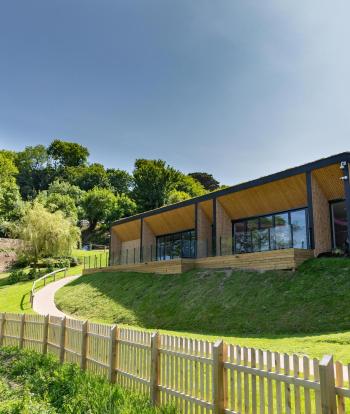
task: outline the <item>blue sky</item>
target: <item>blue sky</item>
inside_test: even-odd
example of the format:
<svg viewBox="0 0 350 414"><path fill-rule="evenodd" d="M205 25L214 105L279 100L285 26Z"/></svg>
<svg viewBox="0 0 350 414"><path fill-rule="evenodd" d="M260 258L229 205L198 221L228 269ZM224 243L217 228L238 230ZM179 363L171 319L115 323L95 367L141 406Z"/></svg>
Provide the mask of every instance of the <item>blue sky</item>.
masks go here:
<svg viewBox="0 0 350 414"><path fill-rule="evenodd" d="M350 150L350 45L350 2L313 0L307 2L260 0L171 0L10 0L1 2L0 15L0 147L19 150L28 145L47 144L56 138L82 143L90 149L92 162L100 162L110 167L132 170L135 158L161 158L184 172L208 171L225 184L233 184L339 152Z"/></svg>

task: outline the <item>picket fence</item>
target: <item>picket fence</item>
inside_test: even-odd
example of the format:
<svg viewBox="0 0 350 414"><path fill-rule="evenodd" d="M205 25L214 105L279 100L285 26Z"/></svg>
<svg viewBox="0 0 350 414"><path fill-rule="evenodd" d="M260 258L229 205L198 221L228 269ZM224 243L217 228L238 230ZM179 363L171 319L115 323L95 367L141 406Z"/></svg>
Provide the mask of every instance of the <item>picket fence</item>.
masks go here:
<svg viewBox="0 0 350 414"><path fill-rule="evenodd" d="M324 357L321 362L315 359L231 345L219 340L214 343L206 341L90 322L52 316L0 313L0 346L16 346L33 349L43 353L53 353L62 361L78 363L82 369L93 372L134 391L146 394L155 405L175 404L180 412L198 414L244 414L300 414L344 414L350 411L350 390L348 381L344 382L344 372L350 372L350 366L344 366L329 356Z"/></svg>

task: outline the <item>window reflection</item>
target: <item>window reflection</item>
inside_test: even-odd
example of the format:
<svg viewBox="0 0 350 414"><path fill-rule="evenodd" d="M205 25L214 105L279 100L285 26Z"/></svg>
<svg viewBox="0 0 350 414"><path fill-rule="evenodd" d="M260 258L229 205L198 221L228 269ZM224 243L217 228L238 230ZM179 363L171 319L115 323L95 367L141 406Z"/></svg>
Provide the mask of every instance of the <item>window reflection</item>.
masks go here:
<svg viewBox="0 0 350 414"><path fill-rule="evenodd" d="M234 239L233 248L235 253L242 253L273 250L278 249L283 249L292 247L306 249L308 248L307 237L307 209L301 209L292 211L274 214L235 222L233 226Z"/></svg>
<svg viewBox="0 0 350 414"><path fill-rule="evenodd" d="M348 225L346 209L345 201L333 202L331 206L332 216L333 238L333 247L338 249L347 250L349 243L347 239L347 233Z"/></svg>
<svg viewBox="0 0 350 414"><path fill-rule="evenodd" d="M166 260L178 258L182 257L187 258L195 257L195 230L187 230L189 231L180 232L167 235L163 236L158 236L156 241L157 245L157 260Z"/></svg>

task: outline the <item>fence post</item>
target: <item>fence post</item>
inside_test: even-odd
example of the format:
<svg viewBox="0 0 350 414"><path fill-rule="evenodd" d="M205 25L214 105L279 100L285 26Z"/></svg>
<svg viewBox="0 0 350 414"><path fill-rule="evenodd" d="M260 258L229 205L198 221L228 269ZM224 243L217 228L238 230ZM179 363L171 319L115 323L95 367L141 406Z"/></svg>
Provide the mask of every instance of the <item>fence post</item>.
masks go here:
<svg viewBox="0 0 350 414"><path fill-rule="evenodd" d="M109 351L109 375L108 375L110 383L114 383L116 379L117 359L117 342L119 335L119 330L117 325L113 325L111 328L110 334Z"/></svg>
<svg viewBox="0 0 350 414"><path fill-rule="evenodd" d="M159 392L158 388L159 374L159 332L154 332L151 337L151 365L150 386L150 390L151 400L154 405L159 405Z"/></svg>
<svg viewBox="0 0 350 414"><path fill-rule="evenodd" d="M224 379L224 364L223 366L224 358L224 344L222 340L217 340L213 346L213 374L212 378L213 382L212 386L213 398L213 414L220 414L224 413L225 404Z"/></svg>
<svg viewBox="0 0 350 414"><path fill-rule="evenodd" d="M322 414L336 414L337 412L335 385L334 369L333 358L332 356L328 355L324 356L319 365L320 391L321 404L321 408Z"/></svg>
<svg viewBox="0 0 350 414"><path fill-rule="evenodd" d="M26 314L22 314L21 317L20 325L19 342L19 348L23 348L24 334L25 315Z"/></svg>
<svg viewBox="0 0 350 414"><path fill-rule="evenodd" d="M66 277L67 273L67 268L65 268L64 273L64 279Z"/></svg>
<svg viewBox="0 0 350 414"><path fill-rule="evenodd" d="M61 325L60 340L60 362L62 363L64 362L65 352L65 346L66 328L66 317L63 317L61 321Z"/></svg>
<svg viewBox="0 0 350 414"><path fill-rule="evenodd" d="M87 333L88 321L84 321L82 325L82 334L81 351L81 355L80 368L83 370L87 369L86 368L86 364L87 344Z"/></svg>
<svg viewBox="0 0 350 414"><path fill-rule="evenodd" d="M3 344L4 335L5 325L6 317L6 313L2 313L2 316L0 326L1 330L0 331L0 346L4 345Z"/></svg>
<svg viewBox="0 0 350 414"><path fill-rule="evenodd" d="M49 315L45 315L44 319L43 332L43 343L42 352L43 354L47 354L48 331L49 323Z"/></svg>

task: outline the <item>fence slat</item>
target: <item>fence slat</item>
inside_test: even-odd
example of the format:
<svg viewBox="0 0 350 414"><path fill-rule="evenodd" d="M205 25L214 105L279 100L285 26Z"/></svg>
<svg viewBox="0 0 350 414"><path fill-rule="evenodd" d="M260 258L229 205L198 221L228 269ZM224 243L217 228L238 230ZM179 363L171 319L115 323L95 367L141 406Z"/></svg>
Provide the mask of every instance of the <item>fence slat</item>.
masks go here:
<svg viewBox="0 0 350 414"><path fill-rule="evenodd" d="M43 327L42 349L42 353L45 354L47 353L48 338L49 322L49 315L44 316Z"/></svg>
<svg viewBox="0 0 350 414"><path fill-rule="evenodd" d="M319 365L320 386L321 400L322 414L337 414L337 409L335 389L334 369L333 358L332 356L324 356Z"/></svg>
<svg viewBox="0 0 350 414"><path fill-rule="evenodd" d="M339 387L343 387L343 366L338 360L335 365L336 370L335 385ZM344 397L340 395L337 395L338 414L345 414L345 404Z"/></svg>
<svg viewBox="0 0 350 414"><path fill-rule="evenodd" d="M65 347L66 329L66 317L63 317L61 321L60 338L60 362L63 363L65 359Z"/></svg>
<svg viewBox="0 0 350 414"><path fill-rule="evenodd" d="M151 371L150 386L150 390L151 400L154 405L159 405L159 392L158 388L159 380L159 335L157 332L152 334L151 339Z"/></svg>
<svg viewBox="0 0 350 414"><path fill-rule="evenodd" d="M213 414L222 414L224 409L224 403L225 399L224 392L223 381L224 371L223 367L224 357L224 344L222 340L217 340L213 346L213 386L212 384L213 390Z"/></svg>

